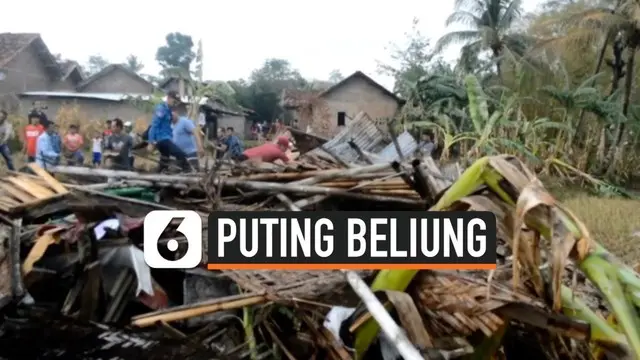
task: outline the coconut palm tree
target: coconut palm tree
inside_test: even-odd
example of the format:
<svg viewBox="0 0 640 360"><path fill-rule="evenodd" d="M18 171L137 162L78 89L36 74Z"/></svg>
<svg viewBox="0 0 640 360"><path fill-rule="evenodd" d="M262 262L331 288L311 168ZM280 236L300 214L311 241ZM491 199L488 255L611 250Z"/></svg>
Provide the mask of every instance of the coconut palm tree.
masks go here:
<svg viewBox="0 0 640 360"><path fill-rule="evenodd" d="M624 91L622 111L624 116L628 118L634 77L633 71L635 64L635 56L640 44L640 3L636 0L617 0L610 7L594 7L581 12L569 14L561 20L567 27L571 27L588 32L599 33L611 40L615 39L623 42L626 55L626 68L624 72ZM626 122L621 122L616 131L607 158L611 159L607 173L611 173L618 162L623 156ZM614 78L614 82L619 79Z"/></svg>
<svg viewBox="0 0 640 360"><path fill-rule="evenodd" d="M456 0L455 7L456 11L450 15L446 21L446 25L458 24L468 26L467 30L454 31L446 34L439 39L434 50L440 51L444 48L455 43L463 43L461 54L463 62L469 62L473 58L477 58L481 52L488 50L495 61L497 73L501 76L501 58L507 52L516 55L523 55L529 43L528 37L514 30L515 22L521 18L522 14L521 6L523 0Z"/></svg>

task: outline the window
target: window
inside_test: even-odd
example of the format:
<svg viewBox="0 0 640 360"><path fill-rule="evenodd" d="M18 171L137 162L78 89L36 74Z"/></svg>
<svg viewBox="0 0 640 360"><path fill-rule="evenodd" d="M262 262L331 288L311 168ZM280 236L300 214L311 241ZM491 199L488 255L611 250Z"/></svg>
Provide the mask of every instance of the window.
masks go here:
<svg viewBox="0 0 640 360"><path fill-rule="evenodd" d="M346 113L344 112L338 112L337 115L337 126L345 126L346 124Z"/></svg>

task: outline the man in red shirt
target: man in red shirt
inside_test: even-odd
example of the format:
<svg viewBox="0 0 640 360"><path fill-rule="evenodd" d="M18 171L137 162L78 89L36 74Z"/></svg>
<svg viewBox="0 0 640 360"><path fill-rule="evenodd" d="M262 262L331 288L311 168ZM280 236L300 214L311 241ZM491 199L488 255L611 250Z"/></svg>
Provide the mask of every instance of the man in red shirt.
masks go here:
<svg viewBox="0 0 640 360"><path fill-rule="evenodd" d="M36 152L36 146L38 137L43 133L44 129L40 122L41 118L40 114L37 112L31 112L28 116L28 120L29 124L25 127L24 131L25 141L25 148L28 162L35 162Z"/></svg>
<svg viewBox="0 0 640 360"><path fill-rule="evenodd" d="M251 160L269 162L275 162L276 160L280 160L286 163L290 160L285 153L289 147L289 139L285 136L279 136L276 143L267 143L256 147L250 148L244 151L242 160Z"/></svg>

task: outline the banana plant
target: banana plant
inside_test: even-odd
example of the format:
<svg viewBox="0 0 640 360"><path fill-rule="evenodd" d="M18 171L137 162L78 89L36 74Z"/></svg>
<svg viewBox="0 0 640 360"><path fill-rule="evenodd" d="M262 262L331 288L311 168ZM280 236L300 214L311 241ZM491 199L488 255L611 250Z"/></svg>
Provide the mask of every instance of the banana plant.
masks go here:
<svg viewBox="0 0 640 360"><path fill-rule="evenodd" d="M542 296L548 287L552 289L551 307L571 317L587 322L591 325L590 341L594 347L594 355L606 350L624 354L630 358L640 358L640 319L638 313L640 306L640 278L637 273L619 261L594 239L590 237L584 225L566 208L554 199L524 165L513 157L498 156L479 159L460 176L429 211L457 210L468 210L485 211L493 209L499 222L515 222L506 228L521 229L523 225L537 232L551 244L548 249L541 249L539 245L522 243L520 231L503 235L513 251L513 287L521 287L520 273L525 272L531 276L531 290ZM563 284L563 274L567 261L573 261L608 301L616 324L611 324L591 310L571 289ZM406 290L418 270L381 270L371 285L372 290ZM356 329L355 346L357 359L361 359L379 332L379 325L370 318ZM492 194L476 195L488 198L486 204L495 204L495 208L478 201L464 202L465 197L472 195L480 186L486 186ZM499 346L477 347L476 352L495 352ZM550 266L548 270L541 266L543 250L546 255ZM478 358L489 358L493 353L476 354ZM494 209L505 209L510 215L497 213ZM494 344L502 339L489 339Z"/></svg>

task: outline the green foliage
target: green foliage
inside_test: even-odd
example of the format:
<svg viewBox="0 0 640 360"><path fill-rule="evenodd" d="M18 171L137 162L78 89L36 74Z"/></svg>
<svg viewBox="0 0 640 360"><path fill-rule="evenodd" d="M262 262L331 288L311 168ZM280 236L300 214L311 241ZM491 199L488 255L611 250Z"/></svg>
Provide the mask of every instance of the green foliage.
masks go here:
<svg viewBox="0 0 640 360"><path fill-rule="evenodd" d="M163 69L168 69L175 68L190 71L191 65L196 57L196 53L193 51L194 43L191 36L177 32L166 34L166 45L159 47L156 53L156 59Z"/></svg>
<svg viewBox="0 0 640 360"><path fill-rule="evenodd" d="M137 56L131 54L126 58L125 67L126 67L130 70L136 73L139 73L144 67L144 63L143 65L137 57Z"/></svg>
<svg viewBox="0 0 640 360"><path fill-rule="evenodd" d="M284 89L304 89L308 83L297 70L296 71L286 59L267 59L260 68L253 71L250 76L248 81L241 80L228 83L236 92L236 100L241 106L252 109L257 113L260 119L267 121L272 121L281 116L282 110L279 104L281 95Z"/></svg>
<svg viewBox="0 0 640 360"><path fill-rule="evenodd" d="M522 0L483 0L479 1L463 0L458 0L455 5L455 10L446 21L446 26L454 24L463 25L467 29L447 33L439 39L436 45L437 52L453 44L463 44L461 53L462 61L467 69L478 64L479 56L487 50L496 62L497 71L500 76L500 61L503 56L523 56L530 42L529 37L514 29L515 24L522 16Z"/></svg>
<svg viewBox="0 0 640 360"><path fill-rule="evenodd" d="M334 84L338 83L344 79L344 77L340 71L341 70L335 69L329 75L328 81L333 84Z"/></svg>
<svg viewBox="0 0 640 360"><path fill-rule="evenodd" d="M378 63L378 71L395 79L394 91L402 97L406 98L410 98L412 90L420 79L429 73L431 69L431 62L434 57L433 53L429 47L430 41L420 33L418 29L419 21L414 17L411 31L405 34L405 43L401 46L394 44L390 45L391 55L391 59L396 65L392 65L383 63Z"/></svg>
<svg viewBox="0 0 640 360"><path fill-rule="evenodd" d="M88 58L87 65L83 68L87 75L90 76L95 74L99 72L109 65L109 61L104 58L103 56L99 55L93 55Z"/></svg>

